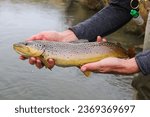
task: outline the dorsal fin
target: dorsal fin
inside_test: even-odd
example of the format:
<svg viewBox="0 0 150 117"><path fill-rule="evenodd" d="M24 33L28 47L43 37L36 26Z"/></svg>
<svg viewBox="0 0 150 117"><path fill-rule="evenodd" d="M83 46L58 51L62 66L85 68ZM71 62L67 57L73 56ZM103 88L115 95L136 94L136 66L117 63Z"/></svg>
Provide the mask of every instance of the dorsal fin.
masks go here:
<svg viewBox="0 0 150 117"><path fill-rule="evenodd" d="M75 41L69 42L72 43L88 43L89 41L85 39L80 39Z"/></svg>

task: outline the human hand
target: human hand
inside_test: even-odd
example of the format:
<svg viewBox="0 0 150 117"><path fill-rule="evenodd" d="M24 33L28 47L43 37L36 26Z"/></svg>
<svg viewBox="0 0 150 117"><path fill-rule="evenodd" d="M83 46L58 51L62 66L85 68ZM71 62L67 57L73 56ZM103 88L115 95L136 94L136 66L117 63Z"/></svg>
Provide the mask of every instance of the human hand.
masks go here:
<svg viewBox="0 0 150 117"><path fill-rule="evenodd" d="M106 58L100 61L87 64L86 64L81 67L81 70L82 72L89 71L103 73L110 73L125 74L131 74L136 73L140 71L135 59L136 58L127 59L123 59L115 58L109 57L111 58Z"/></svg>
<svg viewBox="0 0 150 117"><path fill-rule="evenodd" d="M77 40L77 38L75 34L70 30L67 30L63 32L49 31L44 31L34 35L27 39L27 41L39 40L54 41L60 41L69 42Z"/></svg>
<svg viewBox="0 0 150 117"><path fill-rule="evenodd" d="M107 39L105 38L100 37L102 36L97 36L97 42L101 43L102 42L107 42Z"/></svg>
<svg viewBox="0 0 150 117"><path fill-rule="evenodd" d="M82 72L89 71L101 73L110 73L125 74L131 74L136 73L140 71L135 59L136 58L127 59L123 59L112 57L108 57L110 58L106 58L100 61L86 64L81 67L81 70ZM99 35L97 38L97 42L105 42L108 41L104 38L101 38Z"/></svg>
<svg viewBox="0 0 150 117"><path fill-rule="evenodd" d="M81 67L81 70L82 72L89 71L101 73L110 73L125 74L131 74L136 73L140 71L138 66L135 60L135 58L129 59L122 59L111 57L107 58L106 58L100 61L86 64ZM97 38L97 42L105 42L108 41L104 38L101 38L99 35Z"/></svg>
<svg viewBox="0 0 150 117"><path fill-rule="evenodd" d="M29 60L29 62L31 65L35 65L38 69L40 69L44 67L44 65L40 59L35 57L31 57L27 58L23 56L18 57L22 60L30 59ZM48 62L48 66L46 66L47 68L51 70L54 66L55 64L54 60L52 59L48 59L47 62Z"/></svg>
<svg viewBox="0 0 150 117"><path fill-rule="evenodd" d="M77 38L73 32L69 30L67 30L63 32L49 31L45 31L32 36L33 37L28 38L27 41L40 40L54 41L58 41L69 42L77 40ZM29 59L29 63L32 65L34 65L38 68L40 69L44 67L44 65L41 61L41 60L35 57L31 57L27 58L23 56L20 56L20 59L23 60ZM51 69L52 69L55 63L53 59L49 59L47 62L49 63L48 68Z"/></svg>

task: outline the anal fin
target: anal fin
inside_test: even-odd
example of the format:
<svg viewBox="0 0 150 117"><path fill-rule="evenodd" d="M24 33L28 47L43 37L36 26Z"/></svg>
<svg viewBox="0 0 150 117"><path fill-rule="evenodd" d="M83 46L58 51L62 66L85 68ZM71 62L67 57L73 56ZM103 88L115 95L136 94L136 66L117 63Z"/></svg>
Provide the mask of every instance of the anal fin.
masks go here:
<svg viewBox="0 0 150 117"><path fill-rule="evenodd" d="M90 77L91 73L91 71L86 71L82 73L87 77ZM78 66L79 70L81 67L82 66Z"/></svg>
<svg viewBox="0 0 150 117"><path fill-rule="evenodd" d="M87 71L83 72L86 77L90 77L91 73L90 71Z"/></svg>

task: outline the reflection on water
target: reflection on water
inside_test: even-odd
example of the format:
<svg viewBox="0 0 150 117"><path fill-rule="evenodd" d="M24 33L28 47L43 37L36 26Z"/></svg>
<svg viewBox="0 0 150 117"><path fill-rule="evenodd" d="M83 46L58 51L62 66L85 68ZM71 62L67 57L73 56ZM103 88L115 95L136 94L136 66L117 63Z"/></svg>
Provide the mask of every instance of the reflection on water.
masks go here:
<svg viewBox="0 0 150 117"><path fill-rule="evenodd" d="M13 43L24 40L28 37L38 32L46 30L51 30L62 31L70 25L76 24L77 22L81 21L94 13L86 9L82 8L79 4L75 2L73 6L66 10L67 6L63 1L59 0L54 1L50 0L21 0L23 1L15 0L1 0L0 3L0 50L1 54L0 71L0 99L132 99L133 91L132 87L130 86L133 76L120 76L97 74L92 74L92 77L87 79L83 75L77 68L60 68L56 67L51 71L43 69L41 70L36 69L34 66L29 65L27 61L20 61L17 54L13 51L12 46ZM123 36L116 36L117 39ZM115 35L112 36L115 38Z"/></svg>

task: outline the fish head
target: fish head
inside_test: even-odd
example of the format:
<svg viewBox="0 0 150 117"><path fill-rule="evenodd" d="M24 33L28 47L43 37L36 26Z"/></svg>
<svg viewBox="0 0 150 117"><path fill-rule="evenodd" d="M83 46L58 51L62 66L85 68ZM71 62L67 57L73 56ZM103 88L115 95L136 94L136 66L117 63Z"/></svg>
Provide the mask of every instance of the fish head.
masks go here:
<svg viewBox="0 0 150 117"><path fill-rule="evenodd" d="M34 57L37 57L43 54L43 53L45 49L45 45L42 44L35 41L31 41L33 42L21 42L14 44L13 45L14 50L21 55L28 57L32 57L30 56Z"/></svg>

